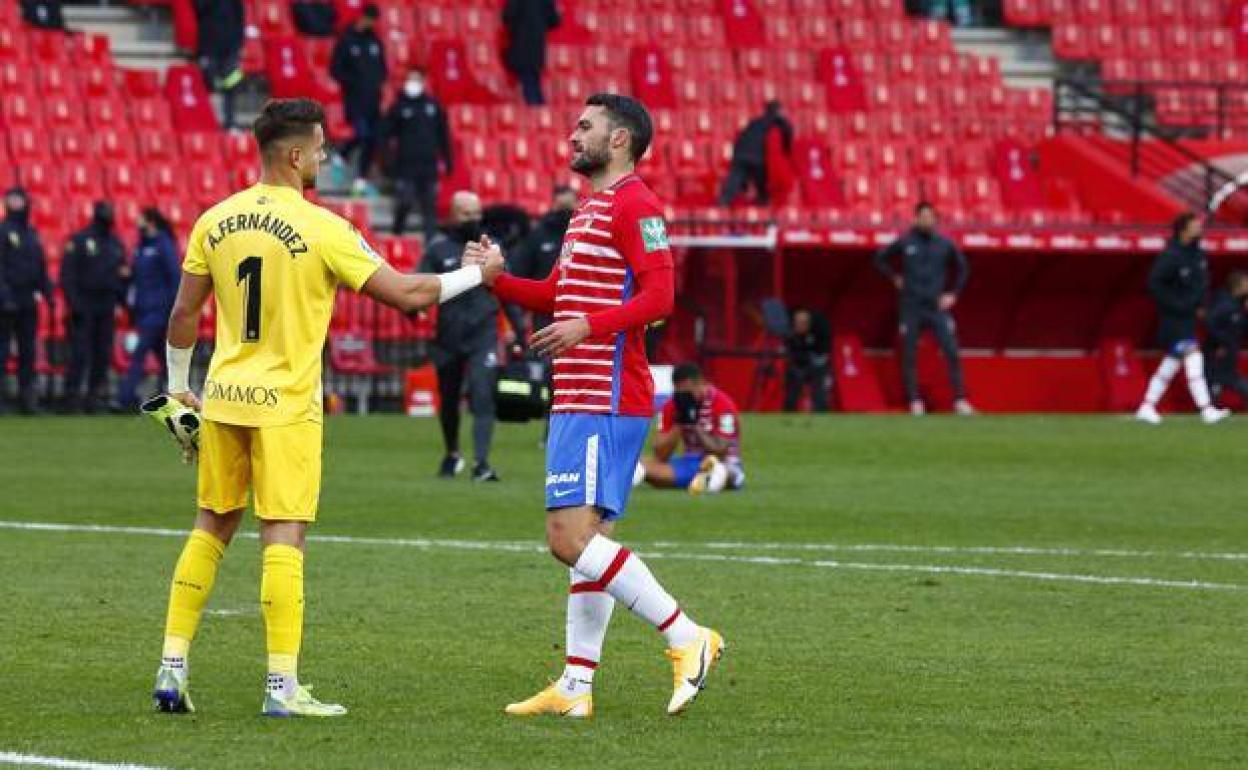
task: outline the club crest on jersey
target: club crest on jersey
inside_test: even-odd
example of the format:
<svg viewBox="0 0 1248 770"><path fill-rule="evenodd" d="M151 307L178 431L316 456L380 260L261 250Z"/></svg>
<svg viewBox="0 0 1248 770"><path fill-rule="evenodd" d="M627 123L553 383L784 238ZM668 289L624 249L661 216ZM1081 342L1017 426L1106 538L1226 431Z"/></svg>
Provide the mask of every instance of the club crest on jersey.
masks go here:
<svg viewBox="0 0 1248 770"><path fill-rule="evenodd" d="M647 253L669 248L669 242L664 223L662 217L650 217L639 220L639 225L643 241L644 248Z"/></svg>

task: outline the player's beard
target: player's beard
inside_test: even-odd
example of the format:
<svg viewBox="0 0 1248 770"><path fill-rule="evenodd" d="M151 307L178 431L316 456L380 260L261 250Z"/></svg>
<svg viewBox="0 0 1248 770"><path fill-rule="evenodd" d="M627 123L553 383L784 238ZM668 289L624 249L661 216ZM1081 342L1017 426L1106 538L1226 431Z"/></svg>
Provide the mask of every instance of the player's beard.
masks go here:
<svg viewBox="0 0 1248 770"><path fill-rule="evenodd" d="M318 170L314 168L309 171L301 171L301 179L303 190L315 190L317 182Z"/></svg>
<svg viewBox="0 0 1248 770"><path fill-rule="evenodd" d="M572 170L586 177L592 177L601 172L607 167L610 159L609 151L605 142L600 146L596 148L585 145L580 155L573 158L570 164Z"/></svg>

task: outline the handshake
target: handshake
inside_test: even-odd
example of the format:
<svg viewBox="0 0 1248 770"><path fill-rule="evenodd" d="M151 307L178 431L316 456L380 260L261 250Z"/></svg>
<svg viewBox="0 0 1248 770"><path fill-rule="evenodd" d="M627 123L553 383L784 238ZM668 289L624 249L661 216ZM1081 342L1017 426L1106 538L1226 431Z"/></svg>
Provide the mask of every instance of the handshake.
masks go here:
<svg viewBox="0 0 1248 770"><path fill-rule="evenodd" d="M466 245L463 253L462 266L477 266L481 268L483 284L488 287L492 286L494 281L504 268L504 259L500 247L492 242L488 236L482 236L479 241L469 241Z"/></svg>

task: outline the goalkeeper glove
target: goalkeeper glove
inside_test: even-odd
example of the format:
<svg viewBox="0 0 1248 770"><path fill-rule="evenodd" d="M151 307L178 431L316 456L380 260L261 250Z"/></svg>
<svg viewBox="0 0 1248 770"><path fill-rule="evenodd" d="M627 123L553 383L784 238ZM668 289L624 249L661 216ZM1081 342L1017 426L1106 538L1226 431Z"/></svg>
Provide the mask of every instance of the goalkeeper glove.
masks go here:
<svg viewBox="0 0 1248 770"><path fill-rule="evenodd" d="M169 432L180 447L184 464L192 464L197 458L201 420L199 414L171 397L162 394L153 397L144 402L140 408L141 413L149 416Z"/></svg>

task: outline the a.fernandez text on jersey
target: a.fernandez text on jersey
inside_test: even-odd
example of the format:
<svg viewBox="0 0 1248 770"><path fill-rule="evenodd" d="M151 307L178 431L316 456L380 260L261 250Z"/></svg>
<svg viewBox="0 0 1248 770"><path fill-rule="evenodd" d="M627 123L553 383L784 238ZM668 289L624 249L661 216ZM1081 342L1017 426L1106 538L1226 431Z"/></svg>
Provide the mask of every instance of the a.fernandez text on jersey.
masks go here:
<svg viewBox="0 0 1248 770"><path fill-rule="evenodd" d="M300 193L290 188L260 184L233 195L204 213L193 228L183 268L188 273L211 276L216 304L216 345L203 391L203 415L208 420L235 425L265 427L322 419L321 376L322 353L339 283L358 291L380 265L380 258L353 226L337 215L305 200Z"/></svg>

